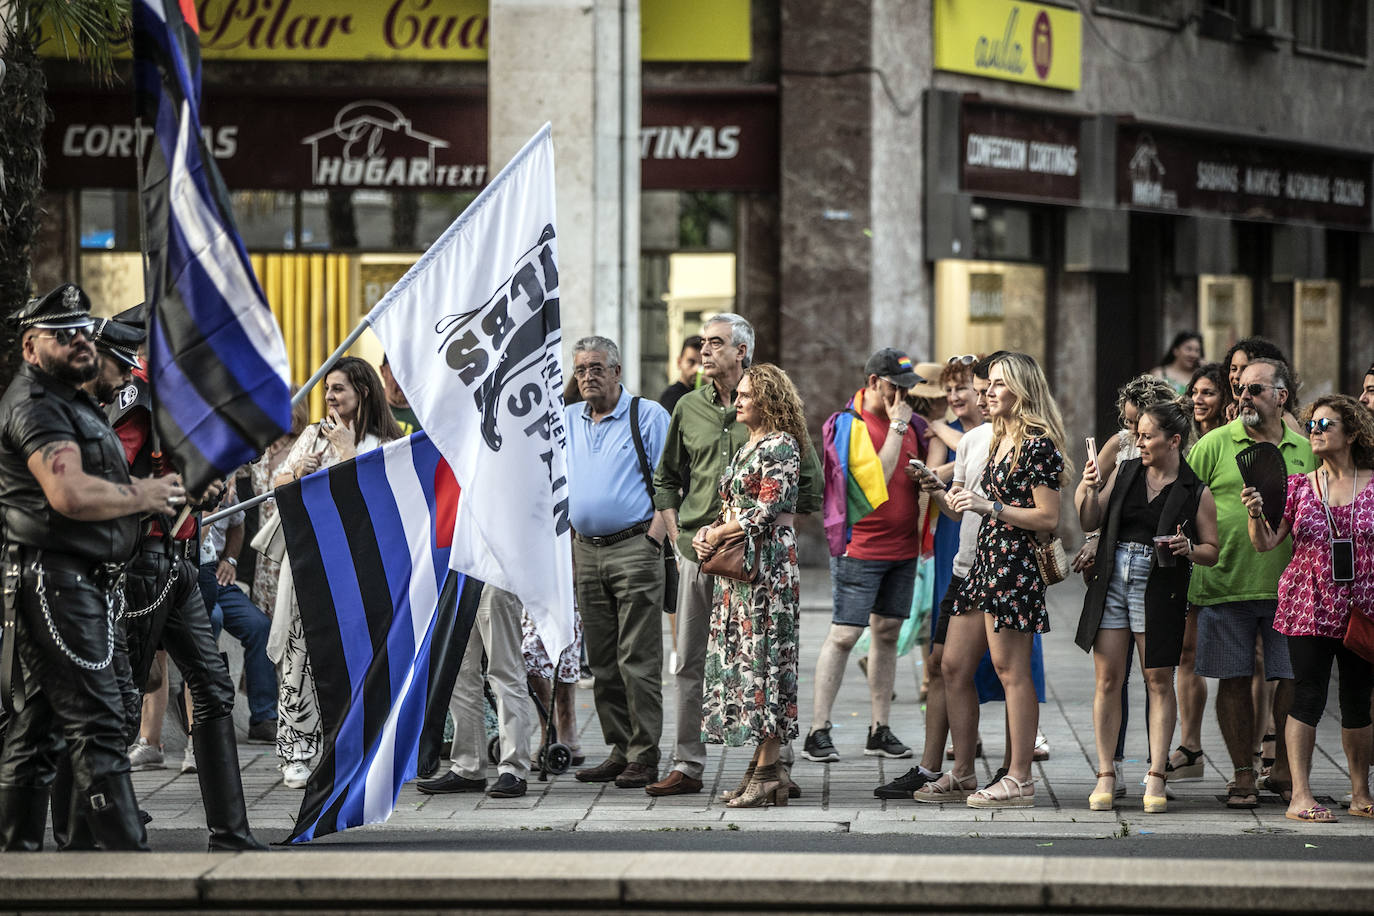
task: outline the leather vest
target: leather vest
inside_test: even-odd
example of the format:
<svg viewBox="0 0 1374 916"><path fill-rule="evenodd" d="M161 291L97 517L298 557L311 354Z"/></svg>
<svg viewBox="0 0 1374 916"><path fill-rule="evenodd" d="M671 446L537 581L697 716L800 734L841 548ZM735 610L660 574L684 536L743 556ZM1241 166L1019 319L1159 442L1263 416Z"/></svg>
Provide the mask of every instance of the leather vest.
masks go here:
<svg viewBox="0 0 1374 916"><path fill-rule="evenodd" d="M96 562L125 563L132 554L138 538L138 519L135 514L101 522L78 521L56 512L49 504L37 480L29 470L22 447L42 435L50 441L74 441L78 447L84 472L112 483L127 484L130 479L122 445L95 399L25 362L0 400L0 506L7 541L51 552L81 557Z"/></svg>
<svg viewBox="0 0 1374 916"><path fill-rule="evenodd" d="M121 421L142 411L147 412L151 429L152 398L150 385L142 379L134 376L130 384L120 389L113 400L105 409L111 427L118 427ZM153 477L153 469L151 439L148 438L130 464L129 470L132 477Z"/></svg>

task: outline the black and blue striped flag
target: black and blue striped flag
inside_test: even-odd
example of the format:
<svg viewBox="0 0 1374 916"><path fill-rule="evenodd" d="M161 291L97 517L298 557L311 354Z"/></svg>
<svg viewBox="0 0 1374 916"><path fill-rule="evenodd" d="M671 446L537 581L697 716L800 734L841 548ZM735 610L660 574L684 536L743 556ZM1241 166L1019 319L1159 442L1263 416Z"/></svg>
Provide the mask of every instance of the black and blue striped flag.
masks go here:
<svg viewBox="0 0 1374 916"><path fill-rule="evenodd" d="M289 367L284 342L233 221L228 192L203 142L200 125L200 62L197 18L191 0L135 0L133 7L136 108L142 125L152 127L140 192L146 227L149 374L154 398L154 425L164 450L192 493L256 457L291 427Z"/></svg>
<svg viewBox="0 0 1374 916"><path fill-rule="evenodd" d="M276 492L320 706L325 748L309 780L296 826L287 843L301 843L346 828L388 819L404 782L415 777L417 752L430 703L446 707L456 671L450 671L445 686L439 672L441 656L461 657L482 585L448 569L460 489L450 469L423 431L311 475Z"/></svg>

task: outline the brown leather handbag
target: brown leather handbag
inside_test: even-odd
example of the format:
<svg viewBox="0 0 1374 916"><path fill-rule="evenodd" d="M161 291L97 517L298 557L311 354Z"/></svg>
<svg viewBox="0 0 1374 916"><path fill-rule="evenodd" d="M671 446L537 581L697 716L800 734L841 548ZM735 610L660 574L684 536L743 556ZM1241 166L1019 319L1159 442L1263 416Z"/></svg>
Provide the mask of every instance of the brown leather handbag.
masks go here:
<svg viewBox="0 0 1374 916"><path fill-rule="evenodd" d="M700 559L700 568L702 572L750 583L757 581L759 572L756 552L754 568L746 568L745 563L746 552L749 547L749 536L741 530L721 541L710 555Z"/></svg>

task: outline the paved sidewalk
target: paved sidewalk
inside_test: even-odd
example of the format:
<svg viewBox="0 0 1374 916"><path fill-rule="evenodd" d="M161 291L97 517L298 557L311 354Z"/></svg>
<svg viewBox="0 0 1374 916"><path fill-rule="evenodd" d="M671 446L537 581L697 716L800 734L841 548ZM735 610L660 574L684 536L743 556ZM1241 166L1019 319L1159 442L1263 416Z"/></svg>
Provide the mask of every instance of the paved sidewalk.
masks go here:
<svg viewBox="0 0 1374 916"><path fill-rule="evenodd" d="M407 785L387 828L586 831L681 830L768 830L991 837L1086 838L1142 834L1217 835L1310 833L1314 836L1374 837L1374 821L1347 816L1338 801L1349 790L1334 691L1317 737L1312 785L1342 819L1337 825L1304 825L1284 818L1284 806L1275 795L1264 795L1257 811L1229 811L1220 803L1230 771L1210 701L1203 729L1208 764L1206 781L1178 785L1167 814L1144 816L1139 782L1146 769L1143 689L1137 667L1133 673L1130 740L1127 747L1128 794L1112 812L1089 812L1086 799L1094 784L1095 757L1091 720L1093 664L1071 641L1084 592L1077 577L1050 590L1052 632L1044 638L1049 701L1041 707L1041 729L1051 745L1051 759L1035 765L1036 807L982 812L960 804L937 806L874 799L872 788L906 771L915 760L880 760L862 755L870 716L866 684L857 666L850 665L835 706L833 735L842 761L824 766L798 758L793 774L804 795L784 808L729 810L716 796L739 780L753 750L711 748L703 793L655 800L639 790L578 783L569 773L542 783L532 777L527 797L502 801L475 794L426 797ZM259 836L276 841L292 827L303 792L283 787L272 747L241 744L239 750L252 823ZM141 804L154 816L150 831L203 825L198 784L172 769L133 774ZM803 733L809 720L814 663L829 622L829 581L825 569L803 570L801 705ZM891 727L918 755L923 735L923 708L918 699L921 670L918 651L900 660ZM980 780L988 779L1002 755L1002 706L985 706L982 733L988 757L978 763ZM589 690L577 692L580 741L590 765L602 759L603 748ZM666 673L663 760L671 758L673 681ZM168 728L168 762L181 761L173 730ZM665 660L670 646L665 627Z"/></svg>

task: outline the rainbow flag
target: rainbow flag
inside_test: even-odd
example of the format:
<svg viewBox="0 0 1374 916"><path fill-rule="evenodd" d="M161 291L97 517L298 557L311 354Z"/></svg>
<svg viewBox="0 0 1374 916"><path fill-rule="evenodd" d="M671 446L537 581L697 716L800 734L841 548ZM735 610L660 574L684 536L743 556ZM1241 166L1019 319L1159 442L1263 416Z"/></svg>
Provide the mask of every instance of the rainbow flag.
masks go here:
<svg viewBox="0 0 1374 916"><path fill-rule="evenodd" d="M852 526L887 501L888 494L880 460L862 416L862 391L860 389L843 410L828 418L823 430L823 466L825 486L823 502L823 517L828 543L832 556L842 556L852 535Z"/></svg>

